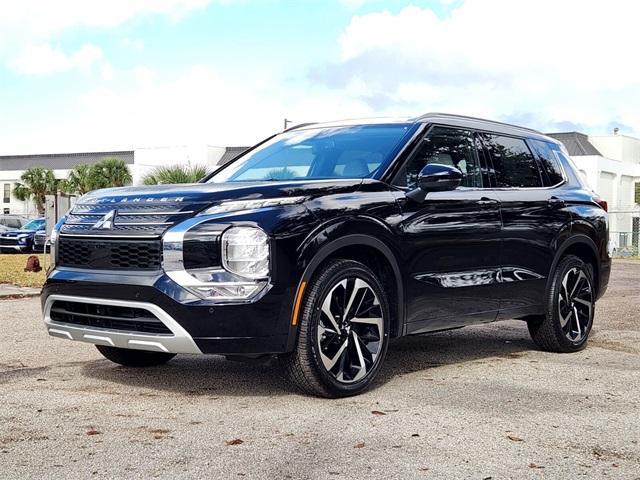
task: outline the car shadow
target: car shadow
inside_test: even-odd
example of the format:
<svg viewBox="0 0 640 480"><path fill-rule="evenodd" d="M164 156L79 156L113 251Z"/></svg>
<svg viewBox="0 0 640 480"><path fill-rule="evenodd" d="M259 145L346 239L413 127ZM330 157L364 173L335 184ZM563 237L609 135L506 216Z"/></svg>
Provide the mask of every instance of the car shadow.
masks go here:
<svg viewBox="0 0 640 480"><path fill-rule="evenodd" d="M118 366L104 359L87 362L82 366L82 372L86 377L147 390L144 395L152 396L156 392L166 391L189 396L267 396L299 394L298 390L285 380L275 359L260 363L250 363L230 361L218 356L179 355L166 365L141 369ZM524 322L511 321L482 326L477 326L433 334L401 338L390 343L385 362L372 388L379 388L393 378L414 372L440 368L447 365L467 363L496 357L513 358L535 348L529 337Z"/></svg>

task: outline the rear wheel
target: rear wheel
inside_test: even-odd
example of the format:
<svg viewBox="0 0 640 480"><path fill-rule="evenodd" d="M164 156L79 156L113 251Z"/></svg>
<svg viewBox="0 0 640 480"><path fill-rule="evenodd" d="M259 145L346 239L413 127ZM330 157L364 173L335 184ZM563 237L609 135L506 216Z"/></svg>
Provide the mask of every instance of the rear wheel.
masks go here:
<svg viewBox="0 0 640 480"><path fill-rule="evenodd" d="M341 397L358 394L365 390L377 375L387 350L389 317L388 303L380 281L370 269L361 263L350 260L332 260L316 275L303 301L299 322L299 336L296 351L279 357L286 375L297 387L310 394L327 397Z"/></svg>
<svg viewBox="0 0 640 480"><path fill-rule="evenodd" d="M141 350L126 349L108 346L96 345L97 349L104 357L113 362L128 367L147 367L161 365L167 362L173 358L176 354L170 353L145 351Z"/></svg>
<svg viewBox="0 0 640 480"><path fill-rule="evenodd" d="M528 328L532 338L537 345L544 350L558 352L573 352L583 349L586 345L592 327L595 304L595 292L593 286L593 273L592 268L579 258L571 255L562 259L556 268L547 300L548 304L546 315L528 319Z"/></svg>

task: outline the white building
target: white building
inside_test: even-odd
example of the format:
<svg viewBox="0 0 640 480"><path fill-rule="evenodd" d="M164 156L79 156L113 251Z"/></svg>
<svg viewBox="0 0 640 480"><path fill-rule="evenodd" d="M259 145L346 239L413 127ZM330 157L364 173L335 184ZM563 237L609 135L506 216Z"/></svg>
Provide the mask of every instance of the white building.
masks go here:
<svg viewBox="0 0 640 480"><path fill-rule="evenodd" d="M636 202L635 193L635 184L640 182L640 139L624 135L589 136L576 132L549 134L563 143L571 157L591 187L609 203L611 240L614 248L638 247L640 207Z"/></svg>
<svg viewBox="0 0 640 480"><path fill-rule="evenodd" d="M204 165L212 169L217 165L225 163L244 151L248 147L184 146L174 147L140 148L129 150L123 150L88 152L17 155L8 155L0 156L0 184L3 194L2 202L0 206L0 214L15 214L33 216L37 214L34 203L20 201L13 194L15 183L20 182L20 177L27 168L40 167L53 170L56 179L65 179L72 168L79 164L93 164L106 157L117 157L123 160L128 166L133 178L134 185L141 184L144 176L159 166L184 165Z"/></svg>

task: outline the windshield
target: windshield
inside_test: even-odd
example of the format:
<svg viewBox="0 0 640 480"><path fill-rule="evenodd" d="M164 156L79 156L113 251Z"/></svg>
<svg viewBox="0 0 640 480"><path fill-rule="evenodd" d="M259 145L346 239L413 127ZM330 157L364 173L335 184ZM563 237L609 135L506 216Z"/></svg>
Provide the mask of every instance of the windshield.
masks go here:
<svg viewBox="0 0 640 480"><path fill-rule="evenodd" d="M27 230L31 231L43 229L45 226L46 221L44 220L32 220L27 223L20 228L20 230Z"/></svg>
<svg viewBox="0 0 640 480"><path fill-rule="evenodd" d="M281 180L376 177L386 166L403 144L403 140L412 130L412 124L387 124L385 125L366 125L324 128L313 128L289 131L276 136L222 169L207 181L218 182Z"/></svg>

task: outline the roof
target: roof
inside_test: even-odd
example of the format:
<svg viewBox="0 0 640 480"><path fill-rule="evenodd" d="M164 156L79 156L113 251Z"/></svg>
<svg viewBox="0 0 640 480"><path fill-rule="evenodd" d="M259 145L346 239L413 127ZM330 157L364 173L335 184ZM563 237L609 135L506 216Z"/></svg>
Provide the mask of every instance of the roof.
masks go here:
<svg viewBox="0 0 640 480"><path fill-rule="evenodd" d="M579 156L594 155L603 156L594 145L590 143L587 135L579 132L562 132L560 133L549 133L548 136L556 139L564 144L570 156Z"/></svg>
<svg viewBox="0 0 640 480"><path fill-rule="evenodd" d="M50 154L10 155L0 156L0 171L23 170L34 167L43 167L54 170L59 169L70 169L79 164L94 164L106 157L117 157L123 160L127 164L133 164L134 160L134 154L133 150L126 150L122 151L108 151L94 152L72 153Z"/></svg>
<svg viewBox="0 0 640 480"><path fill-rule="evenodd" d="M224 153L218 162L218 165L224 165L226 164L250 148L251 147L226 147Z"/></svg>

